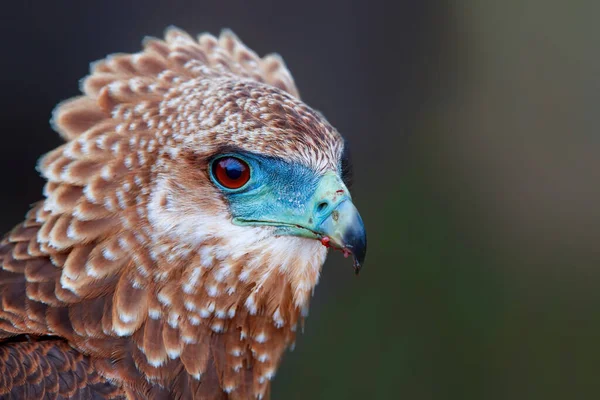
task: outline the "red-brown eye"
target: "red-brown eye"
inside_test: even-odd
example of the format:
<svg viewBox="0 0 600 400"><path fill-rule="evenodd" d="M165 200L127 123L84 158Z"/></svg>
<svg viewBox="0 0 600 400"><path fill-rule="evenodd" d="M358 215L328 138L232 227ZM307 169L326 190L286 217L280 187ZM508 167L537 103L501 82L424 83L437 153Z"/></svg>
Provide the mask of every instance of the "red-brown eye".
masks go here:
<svg viewBox="0 0 600 400"><path fill-rule="evenodd" d="M247 183L250 178L250 169L247 163L240 159L232 157L224 157L213 162L213 175L220 184L229 189L238 189Z"/></svg>

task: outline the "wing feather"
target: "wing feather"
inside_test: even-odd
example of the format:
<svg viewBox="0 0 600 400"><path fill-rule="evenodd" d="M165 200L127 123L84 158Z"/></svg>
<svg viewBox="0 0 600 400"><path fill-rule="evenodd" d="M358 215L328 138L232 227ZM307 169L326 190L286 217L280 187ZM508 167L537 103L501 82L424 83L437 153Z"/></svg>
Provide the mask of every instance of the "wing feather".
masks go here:
<svg viewBox="0 0 600 400"><path fill-rule="evenodd" d="M0 347L0 396L7 395L11 398L28 399L74 398L89 399L125 399L124 392L117 386L98 375L94 370L91 360L74 350L62 340L45 340L39 341L6 343Z"/></svg>

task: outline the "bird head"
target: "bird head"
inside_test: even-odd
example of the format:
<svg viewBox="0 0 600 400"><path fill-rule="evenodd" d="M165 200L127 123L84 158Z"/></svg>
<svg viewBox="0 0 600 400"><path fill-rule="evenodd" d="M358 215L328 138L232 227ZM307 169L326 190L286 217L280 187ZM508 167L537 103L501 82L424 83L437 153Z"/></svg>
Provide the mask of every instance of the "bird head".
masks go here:
<svg viewBox="0 0 600 400"><path fill-rule="evenodd" d="M143 53L113 56L92 65L92 74L82 81L83 96L61 103L54 113L53 126L68 142L44 157L38 166L47 180L44 209L49 234L40 239L49 250L69 253L60 280L62 287L84 297L116 284L112 328L118 335L131 335L147 317L167 317L175 327L187 312L187 322L195 326L201 318L216 317L213 330L226 329L222 318L244 311L252 315L268 315L278 325L295 322L298 309L305 312L329 247L354 255L356 269L365 261L366 239L364 225L348 191L346 146L341 135L319 114L301 101L292 78L279 55L260 58L227 30L218 38L204 34L197 40L176 29L168 30L165 40L147 39Z"/></svg>

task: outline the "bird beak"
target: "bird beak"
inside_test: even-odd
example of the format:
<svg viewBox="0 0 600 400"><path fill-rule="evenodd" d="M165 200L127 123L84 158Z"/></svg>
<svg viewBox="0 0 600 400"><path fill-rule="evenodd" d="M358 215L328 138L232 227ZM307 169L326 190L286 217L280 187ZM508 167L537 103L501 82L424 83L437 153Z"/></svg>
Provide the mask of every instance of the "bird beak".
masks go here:
<svg viewBox="0 0 600 400"><path fill-rule="evenodd" d="M365 228L361 217L353 203L348 198L339 203L331 212L320 224L315 231L324 236L321 240L324 245L340 248L346 254L351 253L354 258L354 267L357 275L365 260L367 245Z"/></svg>
<svg viewBox="0 0 600 400"><path fill-rule="evenodd" d="M297 224L314 232L323 245L343 251L344 255L353 254L355 272L358 273L364 262L366 254L367 244L366 233L363 221L358 211L352 202L349 191L337 174L329 172L322 177L307 207L311 212L308 219L308 224Z"/></svg>

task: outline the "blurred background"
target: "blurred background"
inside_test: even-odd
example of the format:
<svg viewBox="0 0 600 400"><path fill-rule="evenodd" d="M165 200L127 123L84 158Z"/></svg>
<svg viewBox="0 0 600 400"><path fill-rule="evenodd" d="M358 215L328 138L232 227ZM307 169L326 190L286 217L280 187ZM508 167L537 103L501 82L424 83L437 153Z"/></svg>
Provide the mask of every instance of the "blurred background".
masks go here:
<svg viewBox="0 0 600 400"><path fill-rule="evenodd" d="M87 74L89 62L113 52L138 52L143 35L159 36L172 23L194 34L230 27L259 55L275 51L283 55L295 78L304 101L324 113L352 145L355 168L354 196L369 231L369 251L364 271L356 278L349 262L336 253L329 258L313 300L311 314L294 352L287 354L274 382L273 399L595 399L600 397L600 154L600 23L600 2L539 0L383 1L150 1L88 2L35 1L5 2L0 20L2 42L0 117L2 121L0 227L3 233L21 220L31 203L40 199L42 182L34 168L37 158L61 143L47 123L55 103L78 94L78 80Z"/></svg>

